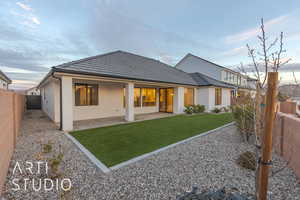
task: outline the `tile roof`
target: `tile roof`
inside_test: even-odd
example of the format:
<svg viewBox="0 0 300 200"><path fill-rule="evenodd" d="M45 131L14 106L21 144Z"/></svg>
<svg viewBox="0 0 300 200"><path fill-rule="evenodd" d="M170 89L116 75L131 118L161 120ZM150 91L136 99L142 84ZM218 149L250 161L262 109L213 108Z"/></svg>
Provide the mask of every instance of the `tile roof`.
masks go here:
<svg viewBox="0 0 300 200"><path fill-rule="evenodd" d="M141 80L159 82L171 83L189 85L197 85L196 81L187 73L183 71L154 59L122 51L113 52L96 56L90 57L56 66L51 69L55 72L77 73L82 74L104 76L109 77Z"/></svg>
<svg viewBox="0 0 300 200"><path fill-rule="evenodd" d="M194 73L189 73L190 76L197 82L198 86L213 86L227 88L234 88L237 86L220 81L210 77L198 72Z"/></svg>

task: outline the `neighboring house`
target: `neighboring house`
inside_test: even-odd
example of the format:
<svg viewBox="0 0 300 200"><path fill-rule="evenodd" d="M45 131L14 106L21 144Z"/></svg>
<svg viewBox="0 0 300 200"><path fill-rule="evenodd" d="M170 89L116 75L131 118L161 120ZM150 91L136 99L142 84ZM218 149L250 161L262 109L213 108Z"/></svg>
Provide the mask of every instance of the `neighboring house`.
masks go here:
<svg viewBox="0 0 300 200"><path fill-rule="evenodd" d="M250 90L254 90L255 88L252 83L248 83L248 79L250 80L254 80L240 73L230 69L214 63L189 53L174 66L179 69L180 69L189 73L192 73L199 72L205 75L220 81L230 84L234 85L236 89L236 91L240 90L241 93L246 91L250 93Z"/></svg>
<svg viewBox="0 0 300 200"><path fill-rule="evenodd" d="M206 109L207 110L211 110L215 108L219 108L226 107L230 106L234 96L233 90L235 89L234 85L219 81L215 79L200 73L196 72L197 73L190 73L190 74L200 87L197 90L197 104L205 105Z"/></svg>
<svg viewBox="0 0 300 200"><path fill-rule="evenodd" d="M8 90L9 83L10 85L12 81L0 70L0 89L3 89Z"/></svg>
<svg viewBox="0 0 300 200"><path fill-rule="evenodd" d="M26 90L26 95L40 95L40 91L37 87L33 87L31 88Z"/></svg>
<svg viewBox="0 0 300 200"><path fill-rule="evenodd" d="M226 106L230 105L230 85L200 74L190 74L161 62L153 59L122 51L116 51L109 53L87 58L67 63L53 67L39 85L42 97L42 109L53 121L60 122L62 130L73 130L73 121L120 116L124 116L127 121L134 121L135 114L160 112L183 113L185 105L202 104L211 110L214 106Z"/></svg>

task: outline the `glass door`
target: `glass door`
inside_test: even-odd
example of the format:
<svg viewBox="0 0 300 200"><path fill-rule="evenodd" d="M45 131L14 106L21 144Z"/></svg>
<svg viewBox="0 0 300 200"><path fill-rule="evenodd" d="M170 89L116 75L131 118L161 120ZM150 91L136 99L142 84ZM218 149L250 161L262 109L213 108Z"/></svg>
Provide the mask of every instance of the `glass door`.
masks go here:
<svg viewBox="0 0 300 200"><path fill-rule="evenodd" d="M173 88L163 88L159 89L159 111L162 112L173 112L173 100L174 92Z"/></svg>

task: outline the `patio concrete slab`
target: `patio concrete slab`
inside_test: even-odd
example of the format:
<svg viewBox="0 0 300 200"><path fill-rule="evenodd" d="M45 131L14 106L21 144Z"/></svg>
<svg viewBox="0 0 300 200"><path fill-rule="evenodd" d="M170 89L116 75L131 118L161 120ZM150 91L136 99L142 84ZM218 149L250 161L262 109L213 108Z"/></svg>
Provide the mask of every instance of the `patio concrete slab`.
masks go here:
<svg viewBox="0 0 300 200"><path fill-rule="evenodd" d="M126 123L133 123L125 121L124 116L119 116L121 117L113 117L96 119L86 120L75 121L73 124L74 124L74 130L82 130L86 129L95 128L101 127L114 125ZM176 114L158 112L157 113L139 114L135 115L135 122L137 121L141 121L155 119L166 117L174 116Z"/></svg>

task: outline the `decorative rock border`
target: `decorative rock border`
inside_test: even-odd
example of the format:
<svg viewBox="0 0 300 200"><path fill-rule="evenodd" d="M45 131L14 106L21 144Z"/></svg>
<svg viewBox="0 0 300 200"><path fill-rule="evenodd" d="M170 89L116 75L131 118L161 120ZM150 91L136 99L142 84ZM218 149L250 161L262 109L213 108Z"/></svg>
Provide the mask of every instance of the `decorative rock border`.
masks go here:
<svg viewBox="0 0 300 200"><path fill-rule="evenodd" d="M138 161L146 158L150 156L158 153L168 149L175 146L188 142L196 138L205 136L209 134L213 133L221 129L232 125L236 123L235 122L231 122L231 123L226 124L217 128L194 136L170 145L161 148L151 152L142 155L113 166L109 168L97 158L87 149L81 144L72 136L68 133L65 133L66 137L70 139L85 155L89 158L91 162L95 164L102 172L107 173L111 171L112 170L116 170L120 168L131 164Z"/></svg>

